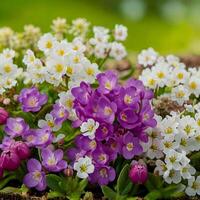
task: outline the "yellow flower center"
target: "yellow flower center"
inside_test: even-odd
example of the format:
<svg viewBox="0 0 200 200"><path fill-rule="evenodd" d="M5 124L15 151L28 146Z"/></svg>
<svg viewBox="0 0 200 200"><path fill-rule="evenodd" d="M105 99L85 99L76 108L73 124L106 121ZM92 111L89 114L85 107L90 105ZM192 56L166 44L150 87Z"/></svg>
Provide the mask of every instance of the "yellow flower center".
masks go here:
<svg viewBox="0 0 200 200"><path fill-rule="evenodd" d="M4 65L4 70L6 73L10 73L12 70L11 66L9 64L5 64L7 65Z"/></svg>
<svg viewBox="0 0 200 200"><path fill-rule="evenodd" d="M47 41L45 46L46 46L47 49L51 49L53 45L51 41Z"/></svg>
<svg viewBox="0 0 200 200"><path fill-rule="evenodd" d="M125 95L124 98L124 102L127 104L131 104L132 102L132 97L129 95Z"/></svg>
<svg viewBox="0 0 200 200"><path fill-rule="evenodd" d="M128 143L126 146L126 147L128 151L132 151L134 146L133 143Z"/></svg>
<svg viewBox="0 0 200 200"><path fill-rule="evenodd" d="M55 67L57 73L61 73L63 70L63 65L61 64L57 64Z"/></svg>
<svg viewBox="0 0 200 200"><path fill-rule="evenodd" d="M189 86L192 90L193 90L197 89L197 85L194 81L190 83Z"/></svg>

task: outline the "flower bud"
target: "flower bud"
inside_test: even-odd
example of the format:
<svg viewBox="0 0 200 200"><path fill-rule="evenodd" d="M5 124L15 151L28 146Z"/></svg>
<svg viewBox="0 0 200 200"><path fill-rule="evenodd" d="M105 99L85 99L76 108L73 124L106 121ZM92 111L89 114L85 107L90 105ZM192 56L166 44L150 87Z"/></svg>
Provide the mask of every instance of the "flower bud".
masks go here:
<svg viewBox="0 0 200 200"><path fill-rule="evenodd" d="M74 176L73 175L73 171L72 167L69 166L64 170L64 174L68 177Z"/></svg>
<svg viewBox="0 0 200 200"><path fill-rule="evenodd" d="M0 108L0 125L5 124L7 119L9 116L8 112L4 109L2 108Z"/></svg>
<svg viewBox="0 0 200 200"><path fill-rule="evenodd" d="M131 168L129 172L129 177L134 184L143 184L147 181L148 177L148 173L147 168L145 165L137 163L138 164L134 164Z"/></svg>
<svg viewBox="0 0 200 200"><path fill-rule="evenodd" d="M9 99L11 98L5 98L3 101L4 106L5 105L9 105L11 100Z"/></svg>
<svg viewBox="0 0 200 200"><path fill-rule="evenodd" d="M25 143L21 142L16 142L14 145L14 147L15 151L21 160L25 160L25 159L29 158L30 154L30 151L28 147Z"/></svg>
<svg viewBox="0 0 200 200"><path fill-rule="evenodd" d="M2 159L3 159L2 163L2 167L7 170L13 171L17 169L18 168L20 164L20 160L18 156L15 152L11 150L6 150L8 151L3 151L1 155Z"/></svg>

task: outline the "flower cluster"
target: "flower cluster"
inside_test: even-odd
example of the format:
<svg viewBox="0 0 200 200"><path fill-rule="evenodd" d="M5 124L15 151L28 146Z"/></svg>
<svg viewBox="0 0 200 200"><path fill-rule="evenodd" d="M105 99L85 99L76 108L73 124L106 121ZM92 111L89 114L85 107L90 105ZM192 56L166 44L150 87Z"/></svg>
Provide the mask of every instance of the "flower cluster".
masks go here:
<svg viewBox="0 0 200 200"><path fill-rule="evenodd" d="M159 88L164 88L167 93L163 94L179 104L182 105L187 101L194 95L197 99L200 94L200 70L196 68L191 68L187 69L184 63L180 62L178 57L172 56L174 55L169 55L165 57L159 56L157 52L150 48L151 49L143 50L142 52L138 57L138 62L141 66L146 67L142 72L141 76L139 78L144 84L146 86L154 90L159 90Z"/></svg>
<svg viewBox="0 0 200 200"><path fill-rule="evenodd" d="M4 49L2 53L0 55L0 95L4 93L7 90L13 87L17 84L17 79L22 73L22 68L17 68L19 67L15 64L14 63L15 51L8 49Z"/></svg>
<svg viewBox="0 0 200 200"><path fill-rule="evenodd" d="M184 180L188 180L189 185L192 178L194 183L195 179L195 175L196 171L194 167L190 163L190 156L192 152L199 151L200 147L199 138L200 119L200 115L199 110L195 110L197 111L193 113L194 117L189 116L186 111L183 113L177 113L173 112L169 115L162 119L161 117L157 116L157 127L152 129L148 129L149 135L149 142L143 145L146 152L146 156L151 159L156 159L156 164L155 173L157 173L161 176L163 176L164 180L169 184L173 183L177 184L181 182L185 184ZM195 188L195 185L189 186L186 189L186 193L191 196L195 196L198 191L198 188Z"/></svg>
<svg viewBox="0 0 200 200"><path fill-rule="evenodd" d="M148 141L148 137L145 131L148 127L156 127L156 120L153 118L154 114L150 105L150 101L153 96L152 92L145 89L141 81L131 79L123 86L118 83L117 75L112 71L107 71L96 76L99 84L95 90L88 84L82 81L79 87L72 88L71 92L74 97L74 108L78 118L72 123L76 127L80 127L81 134L77 136L75 141L76 147L69 150L68 155L74 164L74 168L77 172L77 175L82 178L89 177L90 182L97 182L102 186L115 179L115 171L111 165L112 161L115 161L118 155L122 155L126 159L132 159L134 156L143 154L143 149L140 143L144 143Z"/></svg>

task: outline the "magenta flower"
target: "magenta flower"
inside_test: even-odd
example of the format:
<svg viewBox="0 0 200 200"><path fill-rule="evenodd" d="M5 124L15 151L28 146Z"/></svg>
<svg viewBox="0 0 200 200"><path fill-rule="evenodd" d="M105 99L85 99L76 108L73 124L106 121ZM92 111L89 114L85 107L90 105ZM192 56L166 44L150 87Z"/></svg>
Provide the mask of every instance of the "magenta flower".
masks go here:
<svg viewBox="0 0 200 200"><path fill-rule="evenodd" d="M139 142L139 140L136 136L135 138L131 132L129 132L125 134L123 138L123 143L122 152L123 156L127 159L131 159L136 155L141 155L139 154L143 153L143 149Z"/></svg>
<svg viewBox="0 0 200 200"><path fill-rule="evenodd" d="M46 103L48 99L46 94L41 94L36 87L31 87L33 88L28 88L22 89L22 90L18 98L18 100L22 105L22 110L25 112L36 112L40 110L42 106Z"/></svg>
<svg viewBox="0 0 200 200"><path fill-rule="evenodd" d="M12 171L16 170L20 165L20 159L16 152L12 150L6 150L2 152L1 157L2 161L2 165L3 169L7 170Z"/></svg>
<svg viewBox="0 0 200 200"><path fill-rule="evenodd" d="M5 124L7 120L7 119L9 116L8 112L3 108L0 107L0 125Z"/></svg>
<svg viewBox="0 0 200 200"><path fill-rule="evenodd" d="M102 94L107 94L113 90L117 85L117 75L112 71L106 71L105 73L101 73L97 75L97 79L99 83L98 91Z"/></svg>
<svg viewBox="0 0 200 200"><path fill-rule="evenodd" d="M67 168L67 163L64 159L63 161L63 151L61 149L57 149L57 150L53 152L49 149L48 148L46 149L42 149L42 154L41 152L42 159L42 161L43 159L42 164L48 171L57 172L61 171Z"/></svg>
<svg viewBox="0 0 200 200"><path fill-rule="evenodd" d="M39 161L35 159L30 159L27 164L28 174L26 174L23 181L25 185L29 188L35 188L39 191L41 191L45 190L47 186L46 181L45 174L42 170L42 167Z"/></svg>
<svg viewBox="0 0 200 200"><path fill-rule="evenodd" d="M129 172L129 176L131 180L134 184L143 184L147 181L148 177L148 173L147 168L145 165L137 163L134 163Z"/></svg>
<svg viewBox="0 0 200 200"><path fill-rule="evenodd" d="M25 123L24 119L20 118L8 118L5 126L4 130L7 134L13 138L15 137L22 136L27 133L28 129L29 131L29 126Z"/></svg>
<svg viewBox="0 0 200 200"><path fill-rule="evenodd" d="M25 145L27 144L21 141L18 141L16 142L12 145L11 146L12 150L13 148L21 160L25 160L30 157L30 151L27 145Z"/></svg>

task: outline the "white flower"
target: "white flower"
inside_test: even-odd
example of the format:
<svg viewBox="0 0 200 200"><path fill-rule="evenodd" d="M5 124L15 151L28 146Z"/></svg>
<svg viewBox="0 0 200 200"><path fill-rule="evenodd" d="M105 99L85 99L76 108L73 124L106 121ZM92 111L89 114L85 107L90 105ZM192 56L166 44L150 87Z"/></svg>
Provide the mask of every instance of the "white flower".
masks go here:
<svg viewBox="0 0 200 200"><path fill-rule="evenodd" d="M156 164L155 162L156 166L155 170L154 168L154 173L158 173L160 176L164 174L168 169L167 164L166 166L166 162L165 164L162 160L156 160Z"/></svg>
<svg viewBox="0 0 200 200"><path fill-rule="evenodd" d="M153 65L156 61L158 56L158 53L153 50L155 49L151 48L147 48L149 49L143 50L142 51L138 56L138 62L139 64L144 66L145 67Z"/></svg>
<svg viewBox="0 0 200 200"><path fill-rule="evenodd" d="M62 77L66 72L66 62L65 64L64 60L60 59L52 59L48 60L46 64L47 66L47 71L53 75L56 79L61 79Z"/></svg>
<svg viewBox="0 0 200 200"><path fill-rule="evenodd" d="M151 146L149 148L147 152L147 157L151 158L152 159L156 158L158 159L162 157L163 157L163 152L161 151L161 147L160 140L156 138L157 139L152 140Z"/></svg>
<svg viewBox="0 0 200 200"><path fill-rule="evenodd" d="M64 40L58 43L55 43L55 47L52 49L52 56L58 58L63 58L68 54L69 54L70 49L69 45L66 40Z"/></svg>
<svg viewBox="0 0 200 200"><path fill-rule="evenodd" d="M54 37L53 36L51 33L47 33L42 36L41 37L38 42L38 48L45 53L49 53L49 51L51 51L55 46L56 42L56 38Z"/></svg>
<svg viewBox="0 0 200 200"><path fill-rule="evenodd" d="M49 126L47 127L51 128L52 131L58 131L61 127L61 125L56 124L55 121L54 117L50 114L46 114L45 119L46 120L39 120L38 122L38 126L41 128Z"/></svg>
<svg viewBox="0 0 200 200"><path fill-rule="evenodd" d="M34 63L36 58L35 57L34 52L31 50L27 50L25 54L23 59L23 63L27 65L30 65Z"/></svg>
<svg viewBox="0 0 200 200"><path fill-rule="evenodd" d="M92 163L91 157L90 159L88 156L84 156L86 157L82 157L77 160L74 164L74 170L78 171L77 172L77 176L80 178L84 179L88 177L88 175L94 172L94 165Z"/></svg>
<svg viewBox="0 0 200 200"><path fill-rule="evenodd" d="M82 132L84 136L88 136L90 139L94 139L95 137L95 133L98 127L99 127L99 123L94 121L93 119L88 119L87 121L82 123L81 128L81 132Z"/></svg>
<svg viewBox="0 0 200 200"><path fill-rule="evenodd" d="M172 149L168 151L165 158L165 161L168 167L172 168L176 170L180 170L182 166L181 163L181 162L183 155L180 153Z"/></svg>
<svg viewBox="0 0 200 200"><path fill-rule="evenodd" d="M192 94L193 94L197 97L199 97L200 93L200 80L198 76L192 76L189 81L187 87L188 85L188 89L191 95Z"/></svg>
<svg viewBox="0 0 200 200"><path fill-rule="evenodd" d="M173 169L169 169L165 172L164 173L163 177L166 183L167 182L169 184L173 183L177 184L181 182L181 175L180 171Z"/></svg>
<svg viewBox="0 0 200 200"><path fill-rule="evenodd" d="M169 71L169 67L167 63L165 62L161 63L157 63L153 68L152 66L152 73L154 74L156 81L157 85L160 87L164 87L166 84L167 86L167 84L169 80L169 75L168 77Z"/></svg>
<svg viewBox="0 0 200 200"><path fill-rule="evenodd" d="M5 59L13 59L15 56L15 51L11 49L7 49L9 48L3 50L2 55Z"/></svg>
<svg viewBox="0 0 200 200"><path fill-rule="evenodd" d="M182 168L181 170L181 174L184 179L189 179L193 176L191 175L194 175L196 172L195 168L188 164L188 165Z"/></svg>
<svg viewBox="0 0 200 200"><path fill-rule="evenodd" d="M185 135L185 136L190 137L194 136L196 132L197 128L197 125L195 119L189 116L185 116L181 118L179 122L179 128L178 126L179 131Z"/></svg>
<svg viewBox="0 0 200 200"><path fill-rule="evenodd" d="M115 59L118 60L122 60L127 54L124 46L120 43L116 42L113 42L109 45L111 46L110 49L111 47L110 53L109 55Z"/></svg>
<svg viewBox="0 0 200 200"><path fill-rule="evenodd" d="M158 81L157 80L155 74L150 70L152 69L147 68L143 70L141 76L140 74L139 80L141 80L146 87L148 87L152 89L156 89Z"/></svg>
<svg viewBox="0 0 200 200"><path fill-rule="evenodd" d="M185 101L189 100L189 93L188 91L184 86L180 85L179 86L172 88L171 97L172 100L177 102L179 105L183 105Z"/></svg>
<svg viewBox="0 0 200 200"><path fill-rule="evenodd" d="M5 59L1 59L0 62L0 74L2 74L4 76L11 77L16 75L18 70L18 69L17 65L13 64L12 60Z"/></svg>
<svg viewBox="0 0 200 200"><path fill-rule="evenodd" d="M115 40L122 41L126 40L127 36L127 27L124 27L126 26L116 24L115 26L114 33Z"/></svg>
<svg viewBox="0 0 200 200"><path fill-rule="evenodd" d="M95 82L97 74L101 73L100 72L98 68L98 65L95 63L90 63L89 59L88 61L84 62L83 67L83 72L85 73L85 77L87 81L85 82L91 83L91 84Z"/></svg>
<svg viewBox="0 0 200 200"><path fill-rule="evenodd" d="M191 177L188 181L188 186L185 191L188 196L195 196L196 194L200 195L200 177L200 176L198 176L195 181L195 177Z"/></svg>
<svg viewBox="0 0 200 200"><path fill-rule="evenodd" d="M189 74L185 69L175 68L176 69L172 70L171 75L172 73L172 78L175 85L182 83L183 83L183 84L187 82L189 78Z"/></svg>
<svg viewBox="0 0 200 200"><path fill-rule="evenodd" d="M62 92L58 94L59 98L58 102L62 105L68 110L71 110L73 107L74 96L72 95L70 91L66 91L68 92Z"/></svg>

